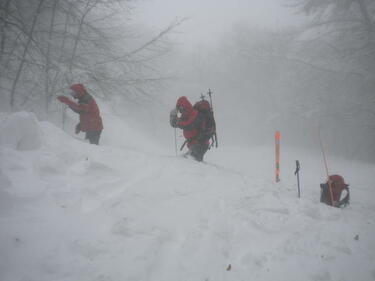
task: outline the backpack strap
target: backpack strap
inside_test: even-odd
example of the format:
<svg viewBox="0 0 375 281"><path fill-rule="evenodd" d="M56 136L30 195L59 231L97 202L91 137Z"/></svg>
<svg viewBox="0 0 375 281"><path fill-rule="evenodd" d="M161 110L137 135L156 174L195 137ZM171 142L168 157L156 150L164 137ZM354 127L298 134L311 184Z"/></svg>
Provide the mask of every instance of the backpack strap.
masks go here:
<svg viewBox="0 0 375 281"><path fill-rule="evenodd" d="M328 205L331 205L331 202L328 184L326 183L322 183L324 184L320 184L321 189L321 193L320 202L324 203ZM346 186L341 192L345 190L347 191L347 193L345 197L339 201L337 203L335 200L334 205L334 207L346 207L350 202L350 192L348 186Z"/></svg>
<svg viewBox="0 0 375 281"><path fill-rule="evenodd" d="M342 190L346 190L347 192L346 196L335 205L338 207L347 207L345 206L349 205L350 201L350 192L348 187L347 186Z"/></svg>

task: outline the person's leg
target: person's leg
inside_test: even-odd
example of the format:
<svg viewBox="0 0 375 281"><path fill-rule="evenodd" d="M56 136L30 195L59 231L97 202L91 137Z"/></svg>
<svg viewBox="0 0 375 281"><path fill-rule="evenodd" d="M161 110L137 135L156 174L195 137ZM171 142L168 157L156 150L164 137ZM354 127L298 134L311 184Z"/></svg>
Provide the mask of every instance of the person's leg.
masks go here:
<svg viewBox="0 0 375 281"><path fill-rule="evenodd" d="M192 145L191 155L193 156L195 160L199 162L203 160L203 158L200 152L199 151L199 147L198 145L194 145L193 147Z"/></svg>
<svg viewBox="0 0 375 281"><path fill-rule="evenodd" d="M201 161L203 161L203 158L208 149L209 145L208 143L201 143L200 146L201 147L200 150L201 157Z"/></svg>
<svg viewBox="0 0 375 281"><path fill-rule="evenodd" d="M99 144L100 134L101 136L101 131L90 131L86 133L86 138L88 138L91 145L92 144L98 145Z"/></svg>
<svg viewBox="0 0 375 281"><path fill-rule="evenodd" d="M208 145L204 143L196 143L191 146L191 154L195 159L196 160L200 162L201 161L203 161L203 157L206 152L208 148Z"/></svg>
<svg viewBox="0 0 375 281"><path fill-rule="evenodd" d="M194 143L189 144L189 155L191 155L195 160L200 161L201 161L199 155L199 148L198 143L194 142Z"/></svg>

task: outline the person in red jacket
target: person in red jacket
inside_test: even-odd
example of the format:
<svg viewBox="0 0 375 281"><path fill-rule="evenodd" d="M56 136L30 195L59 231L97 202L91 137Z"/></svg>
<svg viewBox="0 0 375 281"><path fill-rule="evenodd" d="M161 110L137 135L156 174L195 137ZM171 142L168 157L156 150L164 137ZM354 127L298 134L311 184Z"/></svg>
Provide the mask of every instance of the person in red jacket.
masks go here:
<svg viewBox="0 0 375 281"><path fill-rule="evenodd" d="M75 132L77 134L81 131L86 133L85 139L88 139L90 143L98 145L101 133L103 129L102 118L101 118L99 109L95 100L90 94L88 94L83 84L74 84L69 88L73 91L71 94L74 98L78 100L78 104L65 96L58 96L57 98L60 102L64 103L70 107L73 111L79 114L80 122L76 125Z"/></svg>
<svg viewBox="0 0 375 281"><path fill-rule="evenodd" d="M208 149L209 145L209 137L207 138L205 130L205 124L203 116L196 110L193 107L189 101L184 95L177 100L176 107L171 113L170 118L170 123L172 127L177 127L183 129L183 134L186 140L185 142L189 150L189 154L194 157L195 160L199 161L203 161L203 157ZM178 118L177 116L179 112L182 115Z"/></svg>

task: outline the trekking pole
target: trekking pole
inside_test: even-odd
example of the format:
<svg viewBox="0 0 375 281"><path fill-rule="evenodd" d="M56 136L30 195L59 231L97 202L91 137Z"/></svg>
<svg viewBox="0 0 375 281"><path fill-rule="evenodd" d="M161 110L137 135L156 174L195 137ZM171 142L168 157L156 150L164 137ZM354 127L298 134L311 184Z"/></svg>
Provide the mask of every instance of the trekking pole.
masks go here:
<svg viewBox="0 0 375 281"><path fill-rule="evenodd" d="M300 168L300 164L298 160L296 160L296 169L294 174L297 176L297 180L298 192L298 198L300 198L300 183L299 174Z"/></svg>
<svg viewBox="0 0 375 281"><path fill-rule="evenodd" d="M280 181L280 137L281 139L280 131L276 131L275 134L275 181L276 183Z"/></svg>
<svg viewBox="0 0 375 281"><path fill-rule="evenodd" d="M334 206L333 202L333 198L332 187L331 182L329 176L329 172L327 163L326 156L323 146L322 140L321 137L320 128L318 128L318 132L320 144L321 151L323 156L324 163L327 176L327 179L329 190L331 205L332 206Z"/></svg>
<svg viewBox="0 0 375 281"><path fill-rule="evenodd" d="M208 95L210 100L210 104L212 115L213 116L214 116L213 107L212 99L211 95L212 97L212 92L210 88L208 91ZM218 147L218 143L216 129L216 122L215 125L215 131L213 135L213 139L215 143L215 147L217 148Z"/></svg>
<svg viewBox="0 0 375 281"><path fill-rule="evenodd" d="M177 156L177 125L178 119L177 114L177 110L176 108L172 110L171 110L169 118L170 124L174 129L174 133L175 151L175 155Z"/></svg>
<svg viewBox="0 0 375 281"><path fill-rule="evenodd" d="M177 132L175 131L177 131L175 127L174 129L174 133L175 147L175 154L177 157Z"/></svg>
<svg viewBox="0 0 375 281"><path fill-rule="evenodd" d="M65 130L66 121L67 117L66 119L67 111L67 105L64 104L62 108L62 128L64 132Z"/></svg>
<svg viewBox="0 0 375 281"><path fill-rule="evenodd" d="M186 139L182 145L181 145L180 150L181 152L187 143L187 140Z"/></svg>

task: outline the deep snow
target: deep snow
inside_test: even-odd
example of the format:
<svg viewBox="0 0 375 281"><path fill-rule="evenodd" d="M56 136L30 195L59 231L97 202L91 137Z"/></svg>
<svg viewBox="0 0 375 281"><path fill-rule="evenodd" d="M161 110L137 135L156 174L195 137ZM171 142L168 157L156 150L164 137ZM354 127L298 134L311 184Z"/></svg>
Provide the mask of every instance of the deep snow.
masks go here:
<svg viewBox="0 0 375 281"><path fill-rule="evenodd" d="M273 183L273 147L227 147L223 145L207 153L205 164L174 156L174 149L159 146L125 123L113 120L111 129L118 132L112 140L111 134L103 135L103 146L94 146L74 138L48 122L38 122L33 115L24 112L1 117L0 159L0 281L138 281L172 281L195 280L208 281L231 280L297 280L375 280L375 210L373 176L375 172L375 165L355 162L329 157L330 172L343 174L351 186L351 205L345 209L332 208L319 203L319 183L324 180L324 169L320 155L305 151L281 147L281 183ZM293 173L296 158L301 162L302 199L297 198L296 179Z"/></svg>

